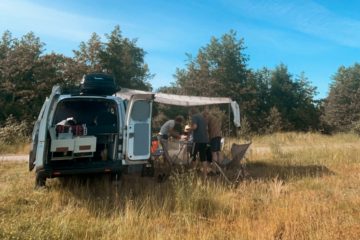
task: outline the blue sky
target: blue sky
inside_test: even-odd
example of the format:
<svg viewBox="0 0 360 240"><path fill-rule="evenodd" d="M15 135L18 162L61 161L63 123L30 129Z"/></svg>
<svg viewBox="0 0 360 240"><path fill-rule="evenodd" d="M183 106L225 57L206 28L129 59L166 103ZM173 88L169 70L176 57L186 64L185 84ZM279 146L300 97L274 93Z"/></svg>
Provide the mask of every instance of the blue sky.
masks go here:
<svg viewBox="0 0 360 240"><path fill-rule="evenodd" d="M10 30L17 38L32 30L46 45L46 52L54 51L72 57L72 50L77 49L81 41L87 41L92 33L96 32L101 36L112 31L115 25L119 25L125 37L138 39L138 45L147 52L145 59L155 77L150 81L154 88L168 85L176 79L172 78L176 68L184 68L186 61L186 52L196 56L198 49L209 43L211 36L220 37L231 29L236 30L238 38L244 38L246 49L245 53L250 57L248 64L251 69L258 69L264 67L273 68L281 63L287 65L291 74L298 75L303 72L318 89L318 98L326 97L331 79L341 65L350 66L359 61L360 53L360 1L314 0L218 0L211 1L165 0L139 1L105 0L101 1L87 0L51 0L0 0L0 32Z"/></svg>

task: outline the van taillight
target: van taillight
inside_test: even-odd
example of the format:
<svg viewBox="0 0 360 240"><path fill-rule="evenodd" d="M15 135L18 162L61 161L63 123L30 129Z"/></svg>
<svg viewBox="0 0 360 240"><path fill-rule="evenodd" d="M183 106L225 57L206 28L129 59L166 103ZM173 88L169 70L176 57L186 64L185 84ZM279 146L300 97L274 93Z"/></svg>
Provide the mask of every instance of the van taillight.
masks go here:
<svg viewBox="0 0 360 240"><path fill-rule="evenodd" d="M90 150L91 149L91 145L81 145L80 147L79 145L79 150Z"/></svg>
<svg viewBox="0 0 360 240"><path fill-rule="evenodd" d="M56 152L66 152L70 149L67 147L58 147L57 149L56 147Z"/></svg>

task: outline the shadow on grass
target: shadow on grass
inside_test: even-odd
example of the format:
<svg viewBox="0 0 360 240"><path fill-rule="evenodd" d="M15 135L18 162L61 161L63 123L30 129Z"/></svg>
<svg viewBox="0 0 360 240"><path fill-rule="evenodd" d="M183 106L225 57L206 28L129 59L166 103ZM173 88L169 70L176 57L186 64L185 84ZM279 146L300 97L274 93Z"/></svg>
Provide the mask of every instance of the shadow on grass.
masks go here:
<svg viewBox="0 0 360 240"><path fill-rule="evenodd" d="M141 209L146 204L151 202L151 205L160 208L164 205L164 199L166 199L171 192L171 187L169 183L158 184L154 178L135 176L123 176L120 180L116 181L105 175L103 176L77 176L60 179L60 184L55 185L56 189L61 191L61 195L65 198L72 199L80 205L86 207L93 215L110 216L124 212L130 207L134 209Z"/></svg>
<svg viewBox="0 0 360 240"><path fill-rule="evenodd" d="M249 174L249 179L262 180L268 180L277 177L282 180L298 179L310 177L313 178L336 174L330 170L326 167L321 165L281 165L264 162L260 161L258 162L251 162L246 164L246 167Z"/></svg>
<svg viewBox="0 0 360 240"><path fill-rule="evenodd" d="M141 177L138 175L127 175L122 177L120 181L113 181L107 176L79 177L64 179L54 186L60 193L63 204L74 204L85 207L94 215L98 216L109 217L114 216L114 214L126 215L129 211L140 214L153 214L160 210L170 213L178 210L191 209L197 206L195 211L205 215L208 213L202 207L212 202L212 197L206 195L208 189L203 193L193 183L199 176L188 174L178 174L176 178L172 178L162 183L158 183L156 178ZM288 165L262 162L262 161L253 162L247 163L248 180L268 180L277 178L285 181L304 178L312 178L321 177L335 174L325 166L317 165ZM219 179L221 178L209 179L215 184L224 184ZM194 195L201 196L194 199ZM212 207L217 206L213 202Z"/></svg>

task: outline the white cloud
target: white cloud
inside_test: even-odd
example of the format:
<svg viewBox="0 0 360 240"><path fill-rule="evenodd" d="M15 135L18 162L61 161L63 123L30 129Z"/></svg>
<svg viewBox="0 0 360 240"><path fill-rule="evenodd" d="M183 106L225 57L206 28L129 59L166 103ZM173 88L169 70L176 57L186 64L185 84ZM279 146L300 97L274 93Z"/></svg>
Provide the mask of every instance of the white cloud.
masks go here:
<svg viewBox="0 0 360 240"><path fill-rule="evenodd" d="M287 0L260 0L256 1L246 0L238 1L228 0L226 4L231 4L235 9L235 11L239 11L250 18L263 21L267 24L271 24L304 33L324 39L332 41L345 46L360 48L360 21L344 17L332 12L323 6L313 1L309 0L293 1Z"/></svg>
<svg viewBox="0 0 360 240"><path fill-rule="evenodd" d="M34 3L18 0L14 0L10 1L0 1L0 25L3 31L8 29L12 32L14 31L23 34L30 31L34 31L36 34L63 39L68 41L79 42L88 39L92 32L103 33L105 28L107 30L115 25L115 23L109 20L100 19L62 11L42 6Z"/></svg>

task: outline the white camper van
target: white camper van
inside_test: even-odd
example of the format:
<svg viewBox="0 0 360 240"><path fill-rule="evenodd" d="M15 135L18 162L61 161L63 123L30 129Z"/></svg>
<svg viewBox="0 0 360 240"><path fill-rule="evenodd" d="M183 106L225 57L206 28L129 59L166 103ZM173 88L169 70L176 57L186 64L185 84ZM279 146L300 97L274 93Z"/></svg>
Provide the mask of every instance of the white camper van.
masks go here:
<svg viewBox="0 0 360 240"><path fill-rule="evenodd" d="M35 169L36 175L35 186L44 186L47 178L59 177L80 174L97 174L102 173L118 175L125 171L131 166L137 165L143 167L149 167L151 136L151 123L153 94L137 94L132 96L129 101L113 95L118 89L115 88L114 81L111 76L102 74L89 74L84 77L79 89L65 90L58 86L53 87L51 95L45 100L34 127L32 137L32 148L29 155L29 171Z"/></svg>

